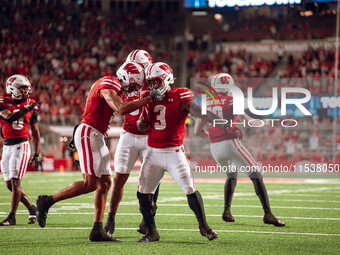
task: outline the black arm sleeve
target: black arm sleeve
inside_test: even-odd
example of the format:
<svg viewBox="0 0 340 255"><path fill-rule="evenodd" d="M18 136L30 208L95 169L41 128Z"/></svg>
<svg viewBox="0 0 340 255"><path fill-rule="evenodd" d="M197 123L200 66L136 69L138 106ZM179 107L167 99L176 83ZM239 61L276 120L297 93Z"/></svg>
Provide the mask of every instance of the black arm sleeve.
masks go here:
<svg viewBox="0 0 340 255"><path fill-rule="evenodd" d="M22 109L14 114L14 115L7 119L1 116L0 115L0 119L1 119L8 123L11 123L19 119L26 114L29 110L25 108L22 108Z"/></svg>
<svg viewBox="0 0 340 255"><path fill-rule="evenodd" d="M30 125L32 125L38 122L38 112L35 110L33 110L33 113L30 120Z"/></svg>

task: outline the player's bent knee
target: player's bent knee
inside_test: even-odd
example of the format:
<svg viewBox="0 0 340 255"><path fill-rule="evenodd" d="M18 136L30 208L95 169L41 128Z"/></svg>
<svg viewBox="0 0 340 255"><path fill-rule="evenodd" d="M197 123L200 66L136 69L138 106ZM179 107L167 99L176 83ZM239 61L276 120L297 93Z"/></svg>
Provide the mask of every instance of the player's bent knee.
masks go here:
<svg viewBox="0 0 340 255"><path fill-rule="evenodd" d="M196 192L196 189L195 188L191 186L186 186L188 187L184 187L182 188L183 192L187 195L190 195Z"/></svg>
<svg viewBox="0 0 340 255"><path fill-rule="evenodd" d="M263 177L261 173L257 172L251 172L253 173L249 174L249 178L254 179L262 179Z"/></svg>

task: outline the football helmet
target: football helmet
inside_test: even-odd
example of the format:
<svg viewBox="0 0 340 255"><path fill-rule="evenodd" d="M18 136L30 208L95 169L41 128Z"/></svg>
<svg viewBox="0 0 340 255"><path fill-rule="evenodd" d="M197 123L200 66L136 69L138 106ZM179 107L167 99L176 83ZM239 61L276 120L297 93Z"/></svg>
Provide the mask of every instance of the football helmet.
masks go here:
<svg viewBox="0 0 340 255"><path fill-rule="evenodd" d="M129 97L132 92L139 92L143 88L145 79L144 70L140 64L133 62L130 61L123 63L117 71L116 74L118 79L121 83L122 89L123 94Z"/></svg>
<svg viewBox="0 0 340 255"><path fill-rule="evenodd" d="M235 86L235 83L232 77L227 73L219 73L213 77L211 81L211 86L217 91L215 92L223 93L227 93L228 91L228 86L230 85Z"/></svg>
<svg viewBox="0 0 340 255"><path fill-rule="evenodd" d="M168 64L162 62L158 62L148 66L145 70L145 78L148 85L149 89L161 89L167 91L171 90L171 88L170 84L173 84L174 82L173 72L171 68Z"/></svg>
<svg viewBox="0 0 340 255"><path fill-rule="evenodd" d="M148 52L144 50L139 50L139 49L131 52L126 59L126 61L130 61L135 62L143 66L143 68L145 68L153 63L151 56Z"/></svg>
<svg viewBox="0 0 340 255"><path fill-rule="evenodd" d="M16 74L18 75L13 75L8 78L6 82L6 93L14 100L21 100L26 99L30 96L32 91L32 87L30 82L25 76Z"/></svg>

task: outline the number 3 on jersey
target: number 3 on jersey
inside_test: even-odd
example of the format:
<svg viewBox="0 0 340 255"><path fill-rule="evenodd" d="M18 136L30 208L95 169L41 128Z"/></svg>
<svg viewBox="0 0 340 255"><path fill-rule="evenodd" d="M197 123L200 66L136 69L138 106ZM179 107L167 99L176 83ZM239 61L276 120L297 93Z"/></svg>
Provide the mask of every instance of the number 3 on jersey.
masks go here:
<svg viewBox="0 0 340 255"><path fill-rule="evenodd" d="M158 122L155 123L155 129L160 130L164 130L166 127L166 122L165 118L166 108L164 105L158 105L154 108L154 112L157 113L158 113L156 117L156 118Z"/></svg>
<svg viewBox="0 0 340 255"><path fill-rule="evenodd" d="M20 130L23 129L24 125L24 120L22 116L21 118L16 121L12 122L12 128L16 130ZM13 112L18 112L19 110L20 109L16 109L12 112L15 113Z"/></svg>

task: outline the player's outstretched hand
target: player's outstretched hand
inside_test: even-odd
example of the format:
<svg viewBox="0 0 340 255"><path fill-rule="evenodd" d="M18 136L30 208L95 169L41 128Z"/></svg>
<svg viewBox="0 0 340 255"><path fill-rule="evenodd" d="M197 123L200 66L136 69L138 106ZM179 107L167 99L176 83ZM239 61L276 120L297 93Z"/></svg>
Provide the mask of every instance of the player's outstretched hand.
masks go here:
<svg viewBox="0 0 340 255"><path fill-rule="evenodd" d="M38 101L30 105L25 106L25 107L27 111L27 112L31 111L37 107L41 106L40 105L40 102Z"/></svg>
<svg viewBox="0 0 340 255"><path fill-rule="evenodd" d="M150 95L153 101L160 101L164 98L166 91L167 90L159 89L150 89Z"/></svg>
<svg viewBox="0 0 340 255"><path fill-rule="evenodd" d="M34 153L34 154L31 160L30 159L30 163L31 165L34 161L35 163L34 167L37 168L37 167L40 163L39 153L38 155L38 153Z"/></svg>

